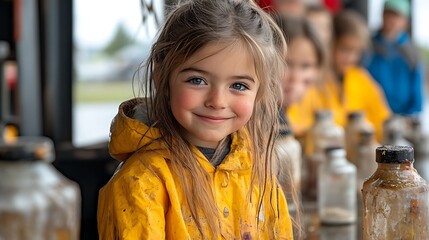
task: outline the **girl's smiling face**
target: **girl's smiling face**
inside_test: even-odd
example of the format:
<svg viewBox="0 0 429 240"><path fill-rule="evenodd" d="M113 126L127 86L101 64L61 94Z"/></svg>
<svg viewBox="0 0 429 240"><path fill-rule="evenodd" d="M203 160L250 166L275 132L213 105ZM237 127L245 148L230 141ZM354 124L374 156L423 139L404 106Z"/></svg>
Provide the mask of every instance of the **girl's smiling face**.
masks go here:
<svg viewBox="0 0 429 240"><path fill-rule="evenodd" d="M252 116L255 101L259 86L259 80L256 73L253 57L247 48L240 42L233 43L209 43L190 57L172 73L169 81L171 110L175 118L184 130L185 137L188 141L196 146L215 148L222 139L244 126Z"/></svg>

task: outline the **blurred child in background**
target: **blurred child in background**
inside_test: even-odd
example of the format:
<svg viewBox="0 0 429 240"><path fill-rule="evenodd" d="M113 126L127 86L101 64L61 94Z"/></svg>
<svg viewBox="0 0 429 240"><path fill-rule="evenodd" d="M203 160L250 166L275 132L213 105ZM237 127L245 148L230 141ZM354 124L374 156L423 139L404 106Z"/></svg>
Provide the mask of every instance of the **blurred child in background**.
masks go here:
<svg viewBox="0 0 429 240"><path fill-rule="evenodd" d="M283 101L282 103L284 108L288 108L291 105L298 102L302 99L309 87L313 86L317 80L320 68L324 65L325 55L322 42L312 26L303 18L292 18L281 16L276 16L275 19L278 25L283 32L288 44L288 49L286 59L287 66L284 77L282 79Z"/></svg>
<svg viewBox="0 0 429 240"><path fill-rule="evenodd" d="M313 115L316 110L327 109L333 111L334 119L337 124L341 126L345 126L348 113L355 111L363 111L370 123L374 125L378 139L381 139L383 122L390 116L390 110L386 102L382 90L365 69L358 66L362 55L369 41L369 32L363 19L358 13L349 10L345 10L335 16L333 24L333 38L331 71L330 78L322 80L320 85L310 89L301 102L290 107L288 111L288 115L293 129L299 134L305 134L306 130L314 123Z"/></svg>

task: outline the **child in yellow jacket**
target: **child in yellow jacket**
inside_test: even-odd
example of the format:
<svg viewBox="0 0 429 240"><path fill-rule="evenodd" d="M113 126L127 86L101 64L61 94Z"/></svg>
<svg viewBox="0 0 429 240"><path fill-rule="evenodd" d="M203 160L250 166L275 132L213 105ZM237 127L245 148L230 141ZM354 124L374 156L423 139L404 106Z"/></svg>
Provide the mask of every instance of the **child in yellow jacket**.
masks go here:
<svg viewBox="0 0 429 240"><path fill-rule="evenodd" d="M278 103L280 99L279 80L283 73L285 42L281 32L269 16L252 1L208 0L184 1L170 13L153 47L146 65L146 98L135 99L122 103L112 124L109 148L111 155L122 162L119 169L108 183L100 190L98 210L98 227L100 239L293 239L292 226L285 197L271 171L273 142L278 131Z"/></svg>
<svg viewBox="0 0 429 240"><path fill-rule="evenodd" d="M362 111L370 122L374 125L378 139L380 140L382 136L382 129L384 121L390 116L391 112L388 106L383 92L367 71L358 65L361 55L369 40L369 34L363 19L357 13L345 10L334 17L334 40L332 60L332 73L328 78L323 80L319 85L309 90L304 98L301 102L290 107L288 111L288 115L292 126L296 134L303 135L310 128L314 121L313 117L316 110L327 109L333 111L335 122L341 126L345 126L348 113L356 111Z"/></svg>

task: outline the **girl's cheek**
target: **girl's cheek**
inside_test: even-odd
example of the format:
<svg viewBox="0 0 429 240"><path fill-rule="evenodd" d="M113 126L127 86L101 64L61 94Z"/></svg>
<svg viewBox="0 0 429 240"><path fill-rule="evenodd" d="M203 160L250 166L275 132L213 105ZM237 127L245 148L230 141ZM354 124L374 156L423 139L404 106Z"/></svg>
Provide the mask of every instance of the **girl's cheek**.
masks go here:
<svg viewBox="0 0 429 240"><path fill-rule="evenodd" d="M255 104L255 99L248 98L250 99L243 101L235 101L233 104L233 108L234 108L237 115L246 116L248 116L249 119L253 113L253 109Z"/></svg>
<svg viewBox="0 0 429 240"><path fill-rule="evenodd" d="M177 89L177 91L175 94L171 94L170 100L171 104L173 104L180 107L181 108L187 109L191 108L195 105L197 101L202 101L199 96L196 92L184 89L180 88L182 89Z"/></svg>

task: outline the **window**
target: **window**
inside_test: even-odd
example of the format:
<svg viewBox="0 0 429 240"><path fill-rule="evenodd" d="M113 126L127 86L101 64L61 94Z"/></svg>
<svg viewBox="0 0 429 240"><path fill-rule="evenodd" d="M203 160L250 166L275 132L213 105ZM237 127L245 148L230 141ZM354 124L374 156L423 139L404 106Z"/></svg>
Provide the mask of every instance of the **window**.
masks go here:
<svg viewBox="0 0 429 240"><path fill-rule="evenodd" d="M117 112L118 107L121 102L134 97L134 93L139 94L138 88L133 91L132 81L134 73L149 53L152 41L156 34L158 25L163 15L163 1L157 0L93 0L89 1L83 0L74 0L74 24L73 28L74 42L73 122L73 144L78 147L108 141L110 123ZM153 4L156 14L147 12L147 7Z"/></svg>

